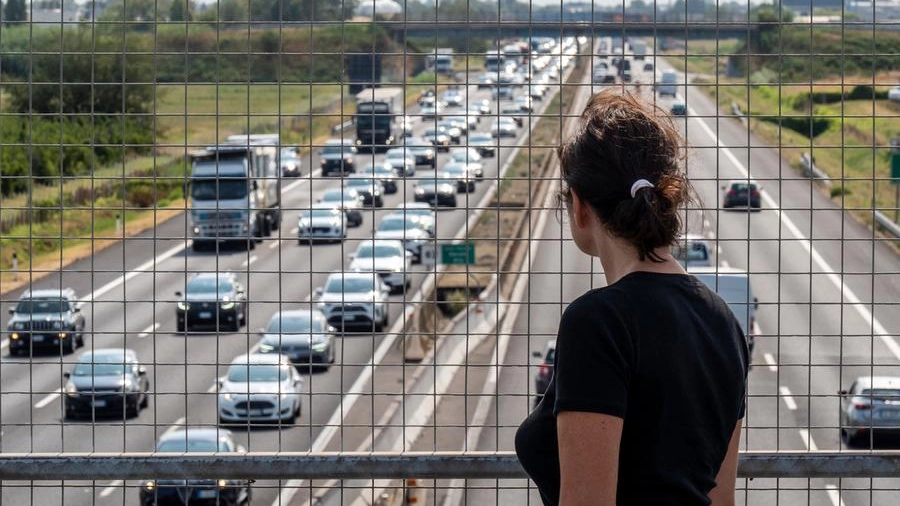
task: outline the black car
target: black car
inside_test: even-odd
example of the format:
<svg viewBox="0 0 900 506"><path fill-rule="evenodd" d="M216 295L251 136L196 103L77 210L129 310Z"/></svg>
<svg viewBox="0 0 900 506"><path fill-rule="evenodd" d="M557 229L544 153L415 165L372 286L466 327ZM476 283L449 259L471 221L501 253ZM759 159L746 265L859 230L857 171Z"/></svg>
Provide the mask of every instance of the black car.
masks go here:
<svg viewBox="0 0 900 506"><path fill-rule="evenodd" d="M725 194L723 201L723 208L744 207L751 209L759 209L761 206L761 188L757 183L750 181L732 181L723 187Z"/></svg>
<svg viewBox="0 0 900 506"><path fill-rule="evenodd" d="M185 293L178 291L174 293L179 299L176 309L176 324L178 333L198 328L210 329L217 331L222 328L234 332L238 331L246 322L246 296L244 287L233 273L201 273L193 276L187 283Z"/></svg>
<svg viewBox="0 0 900 506"><path fill-rule="evenodd" d="M497 141L488 133L476 133L469 136L467 144L470 147L475 148L482 157L494 157L496 153L496 149Z"/></svg>
<svg viewBox="0 0 900 506"><path fill-rule="evenodd" d="M251 489L247 480L221 479L217 480L203 479L168 479L166 480L147 480L142 483L139 492L141 506L184 505L194 506L199 505L234 506L251 504ZM187 428L173 431L162 435L154 450L159 453L174 453L178 454L191 453L245 453L245 448L236 442L231 431L219 428Z"/></svg>
<svg viewBox="0 0 900 506"><path fill-rule="evenodd" d="M415 188L414 199L417 202L424 202L436 207L442 206L451 207L456 207L457 203L457 184L455 180L437 178L433 179L425 178L418 181Z"/></svg>
<svg viewBox="0 0 900 506"><path fill-rule="evenodd" d="M137 416L142 408L146 408L149 403L149 382L145 369L140 363L135 352L131 349L113 348L93 350L82 355L78 360L72 372L66 372L63 376L67 379L64 398L64 410L67 417L72 418L85 417L89 418L94 414L108 413L128 418Z"/></svg>
<svg viewBox="0 0 900 506"><path fill-rule="evenodd" d="M350 140L332 139L328 139L319 153L321 158L320 160L321 176L328 176L332 174L337 174L341 175L355 172L354 157L357 150L352 144Z"/></svg>
<svg viewBox="0 0 900 506"><path fill-rule="evenodd" d="M535 404L539 403L543 397L548 387L553 375L553 367L555 356L556 340L551 340L547 345L543 353L539 351L533 351L533 357L541 359L537 374L535 376Z"/></svg>
<svg viewBox="0 0 900 506"><path fill-rule="evenodd" d="M262 337L259 348L259 353L278 353L286 356L298 367L314 367L327 370L335 361L334 333L335 329L327 323L324 314L317 310L298 309L281 311L274 314L270 319L265 329L261 331Z"/></svg>
<svg viewBox="0 0 900 506"><path fill-rule="evenodd" d="M26 290L19 298L16 307L9 310L11 317L8 323L9 348L11 355L30 354L32 350L42 349L64 353L72 353L76 347L84 346L84 335L85 321L75 292L70 288L62 289Z"/></svg>

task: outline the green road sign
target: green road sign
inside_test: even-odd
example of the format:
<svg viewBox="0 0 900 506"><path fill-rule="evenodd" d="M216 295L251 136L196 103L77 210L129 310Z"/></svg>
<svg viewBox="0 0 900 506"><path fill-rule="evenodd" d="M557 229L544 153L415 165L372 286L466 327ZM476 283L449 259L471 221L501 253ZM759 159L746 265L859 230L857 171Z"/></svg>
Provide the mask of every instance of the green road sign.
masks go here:
<svg viewBox="0 0 900 506"><path fill-rule="evenodd" d="M440 263L446 265L469 265L475 263L475 251L474 244L470 243L462 243L458 244L442 244L440 248Z"/></svg>
<svg viewBox="0 0 900 506"><path fill-rule="evenodd" d="M891 172L892 184L896 185L900 185L900 152L895 151L892 155Z"/></svg>

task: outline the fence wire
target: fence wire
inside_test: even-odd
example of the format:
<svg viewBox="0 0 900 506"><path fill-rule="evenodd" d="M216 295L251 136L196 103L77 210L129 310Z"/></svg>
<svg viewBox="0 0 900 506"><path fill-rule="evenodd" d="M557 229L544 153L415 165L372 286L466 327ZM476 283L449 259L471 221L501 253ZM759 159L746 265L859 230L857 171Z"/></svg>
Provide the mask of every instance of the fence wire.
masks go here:
<svg viewBox="0 0 900 506"><path fill-rule="evenodd" d="M673 253L728 300L754 343L737 504L894 505L898 491L896 428L900 428L900 263L897 231L900 191L900 5L895 1L675 2L448 1L152 0L94 2L5 0L0 17L0 305L9 317L0 349L0 503L44 505L184 504L349 505L499 505L542 504L511 454L514 432L547 387L559 317L570 300L605 283L601 265L577 251L554 198L559 178L555 149L593 93L609 88L640 96L671 117L686 139L686 169L702 203L684 211L686 228Z"/></svg>

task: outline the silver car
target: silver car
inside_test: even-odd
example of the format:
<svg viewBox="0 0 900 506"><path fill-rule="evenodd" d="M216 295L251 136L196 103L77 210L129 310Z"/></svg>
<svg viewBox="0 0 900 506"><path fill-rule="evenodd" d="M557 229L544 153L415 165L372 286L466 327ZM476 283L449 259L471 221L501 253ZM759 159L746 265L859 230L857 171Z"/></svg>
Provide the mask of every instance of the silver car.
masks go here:
<svg viewBox="0 0 900 506"><path fill-rule="evenodd" d="M394 239L402 241L405 248L413 254L413 263L421 263L421 257L422 249L431 238L428 232L424 230L416 219L411 216L394 214L383 217L373 237L376 239Z"/></svg>
<svg viewBox="0 0 900 506"><path fill-rule="evenodd" d="M325 241L340 242L347 237L346 214L339 208L330 204L316 204L310 209L306 210L300 214L298 228L298 240L300 244L310 243L318 241Z"/></svg>
<svg viewBox="0 0 900 506"><path fill-rule="evenodd" d="M840 390L841 402L841 437L848 447L855 446L870 446L871 437L878 433L900 433L900 377L882 376L864 376L856 379L848 390Z"/></svg>
<svg viewBox="0 0 900 506"><path fill-rule="evenodd" d="M288 310L276 312L270 319L265 329L261 331L262 338L259 344L259 352L266 354L272 353L287 356L294 365L299 367L320 368L326 370L335 362L334 335L335 329L327 323L325 316L320 311L308 309Z"/></svg>
<svg viewBox="0 0 900 506"><path fill-rule="evenodd" d="M378 273L384 283L388 285L393 292L401 293L411 286L410 274L412 267L412 253L406 250L402 241L398 240L368 240L361 242L355 253L351 254L351 260L348 270L359 272L373 272Z"/></svg>
<svg viewBox="0 0 900 506"><path fill-rule="evenodd" d="M230 365L226 375L218 381L218 407L220 423L263 421L284 422L292 425L301 412L301 403L303 380L286 356L278 354L245 354L235 358Z"/></svg>
<svg viewBox="0 0 900 506"><path fill-rule="evenodd" d="M678 239L671 249L673 257L686 268L693 267L711 267L715 265L712 248L709 242L701 236L689 234L684 237Z"/></svg>
<svg viewBox="0 0 900 506"><path fill-rule="evenodd" d="M318 203L330 205L342 209L346 214L348 226L353 227L359 226L363 223L362 202L362 198L356 190L351 188L333 188L324 191Z"/></svg>

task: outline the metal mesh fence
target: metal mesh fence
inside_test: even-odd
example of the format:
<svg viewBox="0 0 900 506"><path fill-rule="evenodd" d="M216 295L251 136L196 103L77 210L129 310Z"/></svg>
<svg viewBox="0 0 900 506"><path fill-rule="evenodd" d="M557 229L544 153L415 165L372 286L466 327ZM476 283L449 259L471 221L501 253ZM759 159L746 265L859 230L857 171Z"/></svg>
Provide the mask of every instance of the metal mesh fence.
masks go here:
<svg viewBox="0 0 900 506"><path fill-rule="evenodd" d="M697 2L423 1L178 0L87 2L6 0L0 37L0 305L9 319L0 348L0 502L11 504L436 504L542 504L510 454L516 429L540 397L550 378L558 320L569 300L605 284L601 263L577 251L556 201L559 179L556 150L592 93L612 88L656 104L685 136L686 169L701 203L685 212L686 232L672 253L727 300L753 343L738 504L894 505L898 493L895 428L900 427L898 205L900 180L900 6L895 2Z"/></svg>

